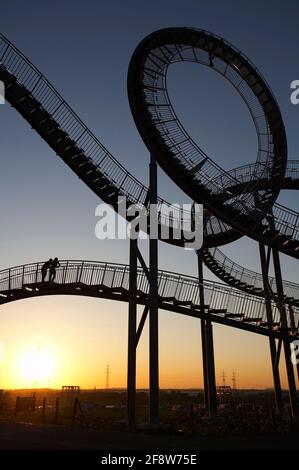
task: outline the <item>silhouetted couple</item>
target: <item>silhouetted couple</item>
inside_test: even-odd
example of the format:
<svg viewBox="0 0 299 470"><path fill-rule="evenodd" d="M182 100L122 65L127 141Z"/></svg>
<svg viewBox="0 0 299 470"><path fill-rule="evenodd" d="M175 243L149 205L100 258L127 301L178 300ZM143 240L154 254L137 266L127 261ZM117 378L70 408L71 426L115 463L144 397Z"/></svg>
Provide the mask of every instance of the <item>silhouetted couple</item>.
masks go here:
<svg viewBox="0 0 299 470"><path fill-rule="evenodd" d="M42 278L42 282L45 282L46 277L49 270L49 282L53 282L55 280L56 274L56 268L60 267L60 264L57 257L53 259L55 260L50 259L46 262L43 265L41 269Z"/></svg>

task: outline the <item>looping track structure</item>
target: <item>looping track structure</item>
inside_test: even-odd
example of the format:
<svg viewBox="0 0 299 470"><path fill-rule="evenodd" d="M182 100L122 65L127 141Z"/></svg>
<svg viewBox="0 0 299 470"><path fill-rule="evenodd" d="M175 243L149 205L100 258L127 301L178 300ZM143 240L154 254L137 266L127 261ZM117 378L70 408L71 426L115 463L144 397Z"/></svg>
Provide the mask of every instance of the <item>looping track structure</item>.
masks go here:
<svg viewBox="0 0 299 470"><path fill-rule="evenodd" d="M276 262L276 279L246 269L224 255L218 248L245 235L259 242L262 258L264 246L268 246L276 256L280 252L299 259L299 242L298 213L275 202L281 189L299 189L298 161L287 161L287 140L283 121L279 107L269 86L258 70L244 54L222 38L209 32L192 28L167 28L150 34L137 47L130 62L128 76L128 93L130 106L137 128L152 157L180 188L193 200L204 205L204 245L201 255L208 268L229 286L196 279L173 273L158 272L157 277L172 289L170 294L162 293L159 283L159 305L163 308L216 321L288 341L298 335L299 285L287 281L281 282L280 268ZM128 205L134 203L149 204L149 188L137 180L99 141L37 68L4 36L0 34L0 78L5 86L6 99L69 167L75 172L94 193L117 209L120 196L125 196ZM256 162L226 172L202 150L189 135L180 122L170 101L167 89L167 73L171 65L180 61L193 62L212 69L230 83L246 104L255 127L258 145ZM38 279L39 264L21 267L0 273L0 304L30 296L65 293L99 296L130 301L129 287L125 280L131 267L81 262L63 262L60 282L43 286ZM189 219L189 213L181 211L177 218L169 215L169 203L158 197L158 218L160 226L166 225L172 230L181 232L179 237L163 241L184 247L185 241L181 222ZM138 303L150 302L150 290L134 286ZM197 297L198 288L210 301L207 309ZM103 265L115 277L106 285ZM278 390L274 368L273 343L270 344L276 395ZM67 282L76 270L81 273L76 280ZM103 275L102 281L93 282L93 276ZM178 287L184 286L182 297ZM293 380L288 369L289 384ZM82 272L88 281L82 281ZM296 403L293 392L293 410ZM36 277L32 279L32 268ZM221 295L225 301L219 301Z"/></svg>
<svg viewBox="0 0 299 470"><path fill-rule="evenodd" d="M276 185L259 188L259 180L264 179L280 181L284 175L287 159L287 144L284 126L278 105L268 85L259 72L244 55L223 39L205 31L186 28L169 28L152 33L142 41L135 51L131 60L128 76L128 93L132 112L137 127L150 152L154 154L161 167L194 201L203 203L210 212L240 232L266 244L273 244L282 251L293 256L299 257L296 241L289 239L287 244L285 237L289 227L281 230L273 240L270 235L272 230L264 221L268 217L274 218L275 230L281 220L274 210L272 215L272 205L279 192ZM168 95L166 77L169 66L180 61L195 62L208 67L212 65L213 70L227 79L243 99L253 119L258 139L258 149L257 162L253 170L252 178L244 184L231 172L226 172L200 149L180 123L172 106Z"/></svg>

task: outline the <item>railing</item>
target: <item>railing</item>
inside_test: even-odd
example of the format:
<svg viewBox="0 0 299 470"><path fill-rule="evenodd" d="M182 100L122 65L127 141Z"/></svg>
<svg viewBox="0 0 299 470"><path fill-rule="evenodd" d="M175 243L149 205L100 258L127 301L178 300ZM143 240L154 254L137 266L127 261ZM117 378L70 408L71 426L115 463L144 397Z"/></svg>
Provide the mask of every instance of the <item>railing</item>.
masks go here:
<svg viewBox="0 0 299 470"><path fill-rule="evenodd" d="M248 286L246 287L252 287L264 290L263 279L261 274L248 269L236 263L229 258L219 249L217 247L206 250L209 256L213 259L209 262L209 258L204 259L207 261L207 265L210 266L211 262L216 262L218 267L222 269L223 273L226 273L233 277L235 280L243 282ZM284 280L283 285L284 293L286 297L290 297L299 302L299 285L295 283L288 281ZM269 276L269 283L272 290L276 295L277 292L276 283L275 278Z"/></svg>
<svg viewBox="0 0 299 470"><path fill-rule="evenodd" d="M280 204L276 203L272 208L274 224L275 229L279 231L280 234L287 235L293 239L298 240L299 238L299 213L296 211L288 208Z"/></svg>
<svg viewBox="0 0 299 470"><path fill-rule="evenodd" d="M55 289L55 285L70 285L76 288L81 285L98 288L104 287L111 288L121 288L127 291L129 287L129 265L88 261L62 260L56 271L55 284L49 283L49 287ZM225 309L229 313L244 314L247 319L260 317L262 321L267 321L264 303L263 299L253 295L244 293L232 287L220 283L209 281L204 281L205 304L209 305L209 309ZM159 296L163 299L174 299L178 302L188 302L193 307L199 306L199 286L197 278L166 271L159 271L158 282ZM8 291L16 291L36 284L38 289L42 281L41 272L42 263L33 263L0 271L0 298L7 295ZM142 268L138 268L137 281L137 290L145 294L149 294L149 287L148 280ZM279 322L279 311L273 302L273 322ZM295 306L294 311L297 321L298 310ZM291 326L291 320L288 318L288 325Z"/></svg>
<svg viewBox="0 0 299 470"><path fill-rule="evenodd" d="M111 154L93 134L69 106L62 97L41 73L17 48L2 35L0 35L0 63L12 74L17 78L18 82L22 84L40 104L46 112L50 114L57 123L61 129L65 131L69 136L83 150L85 155L93 161L95 165L98 165L102 173L111 176L111 180L120 188L123 182L122 190L126 195L126 188L131 185L130 193L134 202L145 199L147 191L145 187L124 168ZM139 200L136 196L143 192L143 196Z"/></svg>
<svg viewBox="0 0 299 470"><path fill-rule="evenodd" d="M297 160L288 160L286 172L285 176L294 180L298 180L299 178L299 161Z"/></svg>
<svg viewBox="0 0 299 470"><path fill-rule="evenodd" d="M265 166L259 163L254 163L250 164L244 165L233 169L228 172L238 181L242 183L248 183L256 179L260 179L264 178L269 180L272 178L271 174L265 171ZM284 189L284 180L289 178L292 180L299 180L299 160L288 160L284 176L282 179L282 186Z"/></svg>
<svg viewBox="0 0 299 470"><path fill-rule="evenodd" d="M90 131L41 73L7 39L0 35L0 63L16 77L42 106L55 120L61 129L65 130L69 135L85 153L123 194L127 195L131 202L145 202L148 189L132 176L109 152ZM207 180L208 186L218 193L225 190L227 184L236 184L247 179L252 180L254 176L260 178L265 174L269 173L269 166L261 163L247 166L245 170L237 169L230 172L225 172L202 152L193 142L180 124L171 106L165 84L165 77L161 76L161 88L158 92L156 87L151 89L147 83L147 98L153 100L152 107L156 116L157 127L164 128L163 136L175 151L184 157L188 168L194 169L194 165L203 162L203 167L199 170L200 178L204 178L204 173L210 164L211 171L207 171ZM275 227L282 233L298 239L298 214L276 203L274 207ZM181 211L179 216L169 216L169 203L159 198L159 216L162 223L177 228L181 226L181 221L190 222L190 213ZM227 267L234 276L256 286L260 286L260 275L254 275L248 270L227 261ZM199 57L199 51L190 48L179 49L175 46L171 52L173 62L179 59L191 60L188 54L192 54L193 59L201 63L207 57ZM229 228L226 224L211 216L207 224L207 232L213 234L223 232ZM298 165L294 162L290 162L285 176L295 178L298 174ZM253 116L262 109L256 101L256 106L244 95ZM14 288L15 276L8 275L8 281L1 280L1 284L9 281L10 288ZM29 277L28 267L22 267L23 271L21 275L25 280ZM294 286L288 286L286 290L286 295L294 296ZM225 70L226 77L233 81L236 76L232 73L228 78L228 70ZM147 70L153 69L153 62L151 57L149 66ZM145 82L150 77L149 73L145 73ZM34 274L39 280L40 274L36 270ZM73 270L66 269L68 277ZM190 152L189 144L193 146ZM219 181L215 178L218 173ZM246 206L242 200L242 207ZM225 72L219 69L220 74ZM260 150L266 151L266 147ZM84 264L84 272L87 270ZM61 275L60 269L57 275ZM242 94L246 92L239 90ZM259 117L259 127L261 121Z"/></svg>
<svg viewBox="0 0 299 470"><path fill-rule="evenodd" d="M52 85L48 81L42 74L10 41L0 34L0 68L4 68L17 78L18 82L23 85L38 102L41 106L55 121L61 130L67 133L70 138L82 150L84 154L111 183L119 191L120 195L125 195L131 204L141 203L144 204L147 198L148 188L140 182L118 162L81 120ZM168 217L170 204L162 198L158 198L158 208L161 224L167 225L176 229L190 225L190 211L180 209L176 217Z"/></svg>
<svg viewBox="0 0 299 470"><path fill-rule="evenodd" d="M224 174L232 186L238 183L232 174L225 171L205 154L205 153L191 138L179 121L171 104L166 87L166 73L169 65L178 61L198 62L207 66L209 62L208 52L190 47L175 45L167 45L167 49L162 46L154 50L147 56L144 67L143 84L146 102L152 120L166 144L179 161L183 162L187 169L192 170L203 161L203 166L194 175L208 188L217 194L225 192L226 187L217 181ZM271 137L264 111L257 98L244 80L240 82L240 75L230 66L225 66L218 58L214 63L213 69L226 77L237 90L247 105L255 124L259 140L258 161L263 162L264 167L270 172L273 156L270 143Z"/></svg>
<svg viewBox="0 0 299 470"><path fill-rule="evenodd" d="M277 203L273 204L273 210L276 228L282 234L290 235L294 238L298 238L298 227L299 217L298 212L287 208ZM272 180L271 174L265 174L265 167L259 163L253 163L229 170L229 172L235 179L244 184L250 183L263 178L270 181ZM285 175L281 180L281 189L287 188L290 181L299 181L299 160L288 160ZM208 214L206 221L206 234L219 234L231 228L222 222L214 216ZM219 178L222 184L227 187L229 183L229 181L225 179L227 175L221 175ZM228 196L229 199L232 196Z"/></svg>
<svg viewBox="0 0 299 470"><path fill-rule="evenodd" d="M17 79L31 94L40 104L43 108L69 136L92 162L96 165L99 171L108 178L112 185L132 203L144 203L147 196L147 187L142 184L127 171L111 154L91 132L48 81L24 55L12 44L4 36L0 35L0 67L4 68L14 75ZM163 87L159 91L156 83L153 88L146 84L147 98L153 100L153 109L155 109L157 127L161 126L163 138L169 143L167 139L172 139L171 146L176 154L185 159L188 168L193 169L198 162L203 162L203 167L197 172L200 179L205 181L206 185L218 195L225 190L226 184L237 184L236 175L224 171L203 152L190 138L179 122L170 103L165 84L165 78L162 74L161 78ZM282 206L275 206L274 210L275 226L281 233L290 235L294 238L298 238L298 214L293 211L282 210ZM169 216L169 204L159 197L158 205L160 212L160 220L162 224L176 229L190 224L190 212L180 209L178 217ZM190 48L179 49L174 46L171 52L171 60L175 62L178 58L202 62L203 58L198 56L198 50L192 49L192 59L190 59ZM247 200L241 198L233 203L243 214L254 209L254 204L251 197ZM213 234L228 230L229 227L225 224L214 221L207 224ZM249 101L249 97L245 97L243 89L243 95L253 116L263 110L257 100L255 108ZM145 71L145 84L147 83L149 70L156 72L157 66L151 57L149 66ZM265 131L265 122L261 128L261 118L259 114L258 122L260 131ZM258 149L266 154L269 149L269 145ZM235 75L228 77L228 69L225 70L226 77L233 81ZM262 164L268 171L270 167L266 163ZM195 159L195 155L200 155L199 159ZM228 180L224 185L223 178ZM220 182L216 181L219 176Z"/></svg>
<svg viewBox="0 0 299 470"><path fill-rule="evenodd" d="M226 78L234 87L244 100L251 114L258 136L258 153L257 164L250 167L248 176L243 174L239 180L240 172L225 171L211 159L205 153L192 139L183 127L176 115L168 95L166 83L166 76L169 65L181 61L196 62L209 66L209 51L179 44L174 44L170 42L167 46L158 46L146 53L143 77L141 85L145 95L143 111L155 126L165 143L175 162L181 163L201 185L210 190L212 194L221 196L225 195L228 188L233 187L245 181L248 181L248 188L244 187L240 194L234 197L227 203L227 207L234 207L240 214L254 217L256 224L263 221L263 215L270 216L270 212L265 212L268 208L270 201L265 194L272 194L271 204L279 191L279 187L269 187L264 189L264 200L261 206L257 211L252 191L260 179L272 177L275 167L275 175L283 177L286 160L286 149L279 155L275 153L273 142L275 136L271 135L271 130L265 110L260 100L239 72L239 68L248 66L239 51L235 51L239 65L226 63L216 56L213 60L213 69ZM288 235L295 240L299 240L298 219L298 213L283 207L278 204L273 206L273 216L275 229L282 235ZM270 90L265 88L266 82L260 77L261 88L265 97L263 102L269 100L279 113L279 108ZM283 159L283 165L275 165L275 161ZM257 69L253 67L251 72L257 77ZM294 177L295 167L288 172ZM282 133L284 131L283 123L281 124ZM228 44L224 40L221 44ZM238 218L237 214L232 218Z"/></svg>

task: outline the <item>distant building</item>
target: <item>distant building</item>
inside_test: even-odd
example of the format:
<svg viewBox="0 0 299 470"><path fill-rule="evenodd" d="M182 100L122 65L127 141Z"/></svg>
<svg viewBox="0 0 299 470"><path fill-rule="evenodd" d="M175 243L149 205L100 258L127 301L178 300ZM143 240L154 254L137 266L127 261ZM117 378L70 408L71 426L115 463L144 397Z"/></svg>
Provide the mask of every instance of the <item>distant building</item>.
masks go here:
<svg viewBox="0 0 299 470"><path fill-rule="evenodd" d="M225 404L230 402L231 401L232 391L230 386L220 386L216 387L216 390L218 402L220 404Z"/></svg>
<svg viewBox="0 0 299 470"><path fill-rule="evenodd" d="M78 398L78 397L80 393L80 386L62 386L62 389L60 399L60 403L62 407L72 407L76 398Z"/></svg>

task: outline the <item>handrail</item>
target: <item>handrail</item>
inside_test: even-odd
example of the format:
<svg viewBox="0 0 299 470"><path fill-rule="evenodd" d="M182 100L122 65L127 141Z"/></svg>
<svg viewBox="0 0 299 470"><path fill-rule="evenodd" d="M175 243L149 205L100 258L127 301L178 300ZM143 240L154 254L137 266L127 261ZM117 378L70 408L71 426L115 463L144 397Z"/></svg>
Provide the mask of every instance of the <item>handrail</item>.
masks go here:
<svg viewBox="0 0 299 470"><path fill-rule="evenodd" d="M250 294L250 287L261 288L261 293L255 292L256 295L264 296L264 288L262 274L253 271L229 259L219 248L215 247L204 250L204 261L207 266L215 275L221 279L225 277L225 274L229 273L233 277L232 284L237 280L245 283L247 285L242 286L242 290L247 290ZM299 285L294 282L283 280L284 293L286 297L290 297L294 299L294 301L299 303ZM276 283L275 278L269 276L269 281L275 294L276 292ZM217 266L220 267L223 272L217 272ZM212 264L216 262L216 266Z"/></svg>
<svg viewBox="0 0 299 470"><path fill-rule="evenodd" d="M4 35L0 34L0 52L1 50L1 42L5 44L5 50L0 59L0 67L5 63L7 69L13 72L15 67L19 65L15 58L20 59L24 62L26 69L21 68L22 84L26 84L31 94L37 98L46 109L50 109L52 115L56 120L64 123L64 128L69 126L68 134L73 136L76 123L80 126L81 130L76 129L75 139L78 144L80 142L87 147L85 134L101 149L101 153L95 158L95 152L92 146L93 157L92 161L103 169L102 173L109 177L111 181L129 197L131 202L144 202L149 189L133 176L109 151L90 130L46 78L21 51L16 48ZM190 212L181 208L177 220L171 219L172 223L171 227L177 228L181 220L190 220ZM158 205L163 217L163 207L171 205L164 199L158 196ZM70 120L76 122L71 126L69 123ZM112 165L106 162L111 159ZM11 57L12 51L16 57ZM164 222L169 222L164 216ZM112 168L114 164L118 170ZM110 174L105 173L107 168ZM49 95L49 90L54 96ZM62 113L65 109L66 114ZM41 98L45 100L44 104ZM126 181L126 187L123 185ZM133 188L131 184L133 181Z"/></svg>
<svg viewBox="0 0 299 470"><path fill-rule="evenodd" d="M27 84L30 92L38 98L42 97L44 101L44 105L50 110L57 120L58 123L63 123L63 127L69 132L70 136L75 135L75 140L83 145L87 148L86 153L90 152L92 161L98 165L104 175L108 176L111 182L118 190L122 190L124 194L128 195L132 202L144 202L147 194L147 187L141 183L119 163L97 138L87 127L74 111L69 106L58 92L32 63L4 36L0 35L2 43L2 55L1 60L2 64L6 64L8 70L18 68L20 72L21 83ZM290 210L287 214L287 221L281 212L281 207L275 205L274 216L277 226L283 234L291 233L293 237L298 237L298 231L296 228L297 217ZM169 217L166 210L166 217L162 210L160 219L164 221L165 224L175 228L181 226L181 220L189 220L189 211L180 210L180 214L177 218ZM101 151L99 156L97 155L92 143L86 143L86 136L90 137L91 141L95 143ZM166 201L160 198L158 207L162 208L169 205ZM229 229L226 224L219 224L217 228L221 228L224 234ZM245 205L241 199L238 203L241 213ZM79 124L80 130L75 132L74 129ZM228 171L223 173L229 177L232 177ZM175 115L175 120L178 125L180 124ZM165 88L166 97L168 96L166 86ZM63 108L68 114L63 113ZM211 179L209 184L214 184ZM208 228L213 226L207 224Z"/></svg>
<svg viewBox="0 0 299 470"><path fill-rule="evenodd" d="M28 59L4 36L0 34L0 69L5 69L14 73L18 70L17 78L20 84L25 85L29 93L55 118L55 122L82 148L90 160L98 165L103 175L107 176L115 187L131 197L131 201L142 202L146 201L147 187L141 183L119 163L86 126L58 92ZM178 138L177 134L169 145L188 160L188 167L194 170L193 164L197 162L181 151L186 142L189 141L189 136L179 122L170 102L165 80L165 74L162 74L160 80L162 85L160 89L163 102L155 101L154 89L148 91L148 97L153 97L153 113L157 113L157 125L161 125L166 140L166 131L173 130L173 122L177 125L181 133ZM242 173L240 168L229 171L225 171L213 161L197 146L197 149L202 159L203 167L199 167L194 173L195 178L205 179L203 170L209 165L221 172L219 182L215 172L207 173L207 186L221 196L226 187L223 180L227 177L229 181L239 185L239 179L235 175ZM273 217L280 234L284 234L297 239L299 231L298 226L298 213L279 204L274 204L273 209ZM272 167L269 163L270 154L273 158L271 147L267 146L263 149L259 148L258 163L246 166L252 176L260 175L269 176ZM212 216L206 225L208 234L226 233L232 228L225 222ZM225 70L224 77L231 81L246 103L255 121L256 115L256 109L239 82L236 86L233 77L228 77ZM240 198L234 201L241 213L245 213L249 206L255 207L252 201L253 199L249 190L247 195L245 188ZM176 53L184 60L189 60L184 55L188 49L175 47L172 52L172 62L179 60L175 57ZM223 262L223 267L229 265L231 275L235 270L235 264L226 258ZM160 212L164 218L163 205L170 205L165 201L159 198ZM240 277L250 276L245 268L240 267ZM289 161L291 175L296 171L296 163ZM164 115L169 112L173 121L166 121ZM261 220L265 214L261 209L256 218ZM249 62L245 55L235 49L236 53ZM262 161L261 151L265 152L266 163ZM8 277L11 282L13 274L10 267ZM164 109L163 116L159 114L159 106ZM261 79L266 86L271 95L271 91L264 79ZM165 220L174 224L172 216ZM94 144L101 150L99 154L95 148ZM256 67L251 64L252 70L257 71ZM277 104L273 94L270 98ZM255 122L257 131L260 126ZM212 37L219 37L210 33ZM189 218L189 211L185 213ZM187 282L188 276L183 278ZM223 44L229 44L226 40ZM258 110L262 107L260 103ZM282 169L285 162L281 165ZM283 131L283 123L281 125Z"/></svg>
<svg viewBox="0 0 299 470"><path fill-rule="evenodd" d="M41 275L41 268L44 262L29 263L0 271L0 303L18 299L7 294L24 290L27 286L33 288L35 284L38 290L42 286L54 289L55 285L68 285L105 286L112 289L121 287L128 290L129 286L129 277L124 275L129 272L129 267L125 264L80 260L59 260L60 266L56 270L56 277L54 282L42 282ZM205 291L205 303L212 309L225 309L229 313L240 313L249 319L260 317L262 321L266 321L266 313L263 299L255 295L245 293L228 285L213 281L206 280L202 283ZM159 295L165 298L173 297L178 302L188 302L195 306L200 304L199 299L198 278L168 271L158 271L159 288ZM142 268L138 266L137 273L137 288L146 294L149 294L149 285L147 277ZM276 303L272 301L273 315L275 319L279 321L279 312ZM295 315L299 315L299 307L294 306L293 310ZM292 319L288 317L288 324Z"/></svg>

